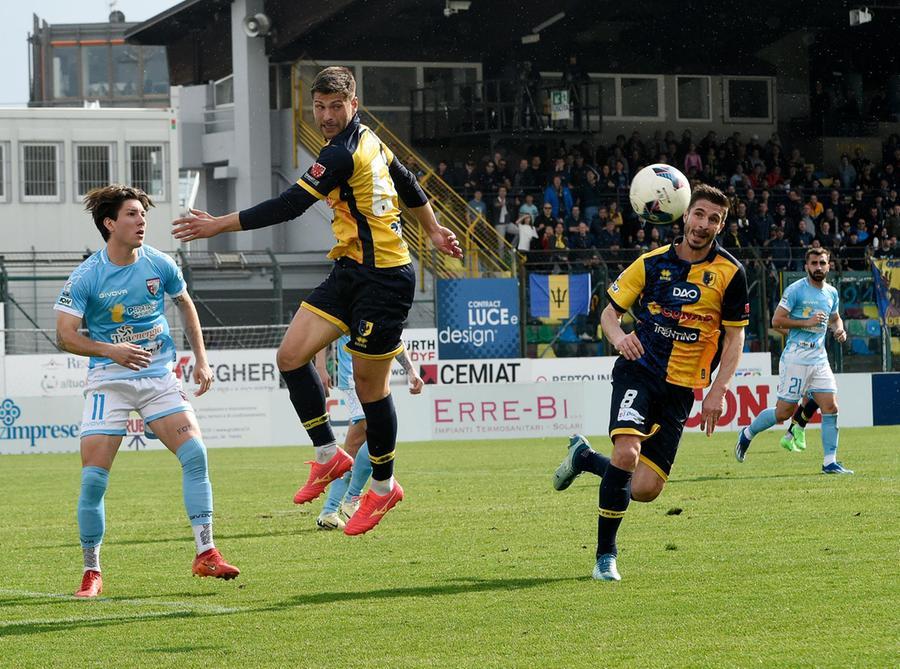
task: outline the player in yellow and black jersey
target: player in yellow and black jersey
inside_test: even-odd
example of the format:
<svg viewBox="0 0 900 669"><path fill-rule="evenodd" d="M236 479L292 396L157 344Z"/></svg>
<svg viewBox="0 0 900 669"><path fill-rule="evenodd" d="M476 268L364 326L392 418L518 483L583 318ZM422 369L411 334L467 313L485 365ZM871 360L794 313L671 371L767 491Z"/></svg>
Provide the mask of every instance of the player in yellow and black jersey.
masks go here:
<svg viewBox="0 0 900 669"><path fill-rule="evenodd" d="M463 255L454 234L437 223L428 200L414 177L368 127L359 122L355 79L348 68L330 67L320 71L311 87L315 120L327 142L312 165L295 184L280 195L248 209L217 217L196 210L174 222L173 235L183 241L211 237L220 233L259 228L296 218L318 200L325 199L334 211L333 229L337 242L327 257L336 261L329 275L302 303L278 350L277 361L296 411L315 446L316 458L306 484L295 494L295 504L314 500L334 480L350 470L352 458L336 445L326 409L324 388L312 362L315 354L344 333L352 337L346 349L353 353L355 388L368 424L366 433L373 470L371 487L345 529L347 535L369 531L403 496L403 489L393 480L393 459L398 425L389 389L390 363L402 348L401 335L415 292L415 276L402 234L399 201L405 202L439 251L458 259Z"/></svg>
<svg viewBox="0 0 900 669"><path fill-rule="evenodd" d="M598 580L618 580L616 534L630 499L649 503L661 493L673 465L683 429L694 402L694 389L709 387L715 369L719 367L701 408L701 424L710 435L724 408L724 395L740 360L749 312L747 281L743 266L719 246L715 238L723 229L728 207L727 197L717 189L703 184L694 190L684 221L684 236L665 246L641 256L624 271L608 290L609 303L601 315L602 331L621 355L614 366L609 432L614 444L610 459L592 450L586 439L576 434L571 441L567 457L556 471L553 486L562 491L584 470L601 476L598 530L597 562L592 575ZM627 334L621 329L620 317L631 308L637 321L635 331Z"/></svg>

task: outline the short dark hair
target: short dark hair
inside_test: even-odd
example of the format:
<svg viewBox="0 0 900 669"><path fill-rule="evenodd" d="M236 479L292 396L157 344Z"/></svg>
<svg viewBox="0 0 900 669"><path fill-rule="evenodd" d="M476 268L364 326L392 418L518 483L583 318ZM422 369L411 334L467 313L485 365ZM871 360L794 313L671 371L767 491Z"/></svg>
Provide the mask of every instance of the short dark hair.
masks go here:
<svg viewBox="0 0 900 669"><path fill-rule="evenodd" d="M311 87L311 94L319 93L324 95L339 94L345 99L352 99L356 94L356 81L350 69L342 66L331 66L325 68L318 73Z"/></svg>
<svg viewBox="0 0 900 669"><path fill-rule="evenodd" d="M822 255L830 257L829 251L825 248L816 248L812 247L807 249L804 260L804 264L806 264L811 256L822 256Z"/></svg>
<svg viewBox="0 0 900 669"><path fill-rule="evenodd" d="M148 195L141 189L119 184L112 185L93 189L86 194L83 199L85 210L90 212L94 222L104 240L108 241L110 233L104 224L106 218L116 220L123 203L128 200L138 200L146 210L155 205Z"/></svg>
<svg viewBox="0 0 900 669"><path fill-rule="evenodd" d="M689 202L688 211L692 208L698 200L706 200L716 205L724 207L725 210L723 220L727 217L729 206L729 201L726 195L719 189L710 185L701 183L694 188Z"/></svg>

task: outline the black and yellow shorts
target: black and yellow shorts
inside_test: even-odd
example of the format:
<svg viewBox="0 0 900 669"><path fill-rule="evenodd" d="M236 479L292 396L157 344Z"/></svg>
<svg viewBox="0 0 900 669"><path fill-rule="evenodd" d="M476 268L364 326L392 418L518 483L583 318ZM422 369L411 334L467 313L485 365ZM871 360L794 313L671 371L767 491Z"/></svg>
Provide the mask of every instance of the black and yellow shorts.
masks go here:
<svg viewBox="0 0 900 669"><path fill-rule="evenodd" d="M662 377L656 375L638 362L630 361L620 357L615 364L612 376L612 395L610 411L609 433L611 438L619 434L633 434L642 438L640 460L657 472L663 480L667 480L676 455L685 422L688 418L694 402L694 389L670 384Z"/></svg>
<svg viewBox="0 0 900 669"><path fill-rule="evenodd" d="M414 298L416 280L412 263L390 268L375 268L360 264L348 258L339 258L324 281L310 293L300 306L331 322L352 338L346 348L354 355L375 359L391 358L400 352L402 331Z"/></svg>

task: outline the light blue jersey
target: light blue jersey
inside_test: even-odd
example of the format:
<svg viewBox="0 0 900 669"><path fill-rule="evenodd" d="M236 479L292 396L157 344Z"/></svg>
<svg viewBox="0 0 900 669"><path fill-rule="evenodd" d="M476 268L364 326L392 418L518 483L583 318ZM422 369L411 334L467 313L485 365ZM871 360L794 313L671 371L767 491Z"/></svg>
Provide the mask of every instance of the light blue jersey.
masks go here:
<svg viewBox="0 0 900 669"><path fill-rule="evenodd" d="M827 354L824 344L828 323L832 315L838 312L839 299L837 290L829 284L824 283L821 289L812 286L807 277L791 284L784 292L778 306L787 310L791 319L807 319L817 312L823 312L829 317L825 324L819 326L802 328L791 328L788 335L786 345L781 357L784 362L791 364L813 365L827 362Z"/></svg>
<svg viewBox="0 0 900 669"><path fill-rule="evenodd" d="M185 292L186 286L181 271L170 257L151 247L145 245L137 249L137 261L124 267L111 262L105 248L93 254L73 271L54 305L54 309L85 319L89 339L109 343L134 343L152 352L151 364L146 368L136 371L120 366L108 358L90 357L88 383L109 380L165 376L172 371L176 353L164 312L164 294L174 297Z"/></svg>
<svg viewBox="0 0 900 669"><path fill-rule="evenodd" d="M337 381L337 387L341 390L355 389L355 385L353 377L352 354L345 349L345 345L350 342L350 335L342 335L337 342L337 360L338 364Z"/></svg>

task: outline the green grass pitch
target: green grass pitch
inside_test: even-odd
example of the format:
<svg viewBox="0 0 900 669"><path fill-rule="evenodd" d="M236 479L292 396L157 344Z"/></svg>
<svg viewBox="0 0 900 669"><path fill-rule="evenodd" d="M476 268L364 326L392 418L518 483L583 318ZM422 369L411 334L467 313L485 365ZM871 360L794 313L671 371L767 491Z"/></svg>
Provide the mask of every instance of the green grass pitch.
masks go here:
<svg viewBox="0 0 900 669"><path fill-rule="evenodd" d="M775 430L757 438L742 465L732 459L734 433L685 437L668 489L653 504L632 504L619 534L621 583L593 583L598 479L584 474L563 494L551 490L551 474L565 452L566 439L402 444L396 470L408 496L371 534L354 538L313 528L321 502L295 508L290 497L306 477L309 448L222 449L210 451L218 548L243 571L235 582L191 578L193 539L182 509L178 461L167 452L121 453L113 470L107 500L107 533L102 556L106 592L100 601L72 600L81 572L75 517L80 466L76 455L10 456L0 458L0 485L4 498L0 523L0 666L5 667L434 667L897 667L900 656L900 523L900 454L896 428L842 429L841 459L857 474L845 477L822 476L819 435L810 430L807 452L796 454L779 449ZM593 445L608 453L608 439L596 438Z"/></svg>

